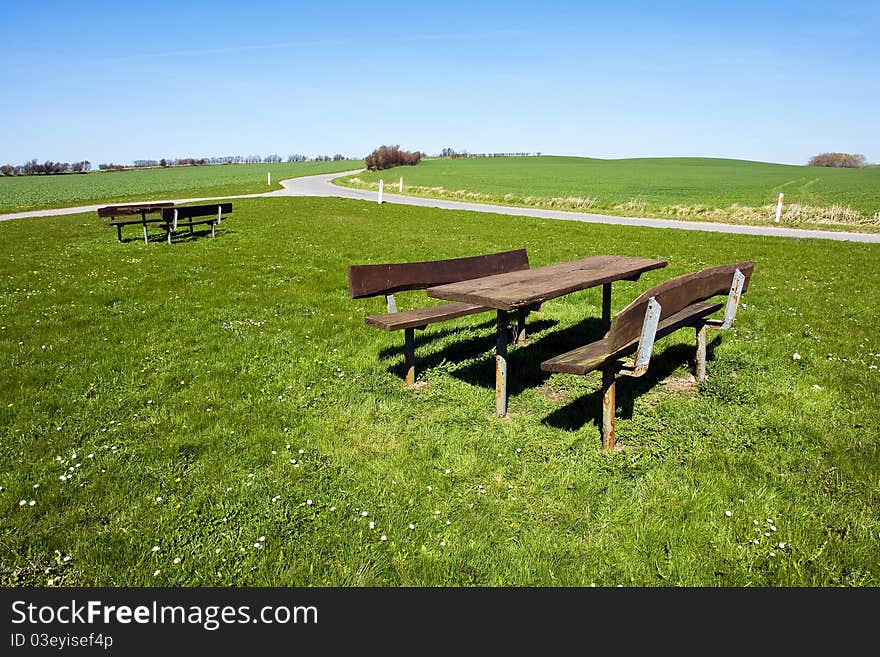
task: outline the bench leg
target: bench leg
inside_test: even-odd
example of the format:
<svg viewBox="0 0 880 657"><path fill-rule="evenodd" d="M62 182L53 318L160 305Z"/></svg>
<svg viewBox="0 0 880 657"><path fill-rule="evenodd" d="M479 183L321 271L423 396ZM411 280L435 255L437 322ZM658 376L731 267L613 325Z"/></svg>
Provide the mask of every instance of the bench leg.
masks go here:
<svg viewBox="0 0 880 657"><path fill-rule="evenodd" d="M191 236L192 235L194 234L194 228L193 224L190 224L189 228Z"/></svg>
<svg viewBox="0 0 880 657"><path fill-rule="evenodd" d="M121 232L121 225L117 225L117 236L118 242L122 243Z"/></svg>
<svg viewBox="0 0 880 657"><path fill-rule="evenodd" d="M170 246L171 242L171 237L172 231L169 227L169 229L167 229L167 242Z"/></svg>
<svg viewBox="0 0 880 657"><path fill-rule="evenodd" d="M145 221L143 224L143 230L144 242L148 244L148 236L147 225Z"/></svg>
<svg viewBox="0 0 880 657"><path fill-rule="evenodd" d="M497 316L496 339L496 415L504 418L507 414L508 401L507 380L507 334L509 323L508 312L503 310L497 310Z"/></svg>
<svg viewBox="0 0 880 657"><path fill-rule="evenodd" d="M696 327L696 345L695 368L695 378L697 382L703 382L706 378L706 357L707 335L707 326L704 324Z"/></svg>
<svg viewBox="0 0 880 657"><path fill-rule="evenodd" d="M404 350L405 360L405 379L406 385L410 386L415 384L416 378L414 344L414 328L408 328L404 330L405 338L405 346Z"/></svg>
<svg viewBox="0 0 880 657"><path fill-rule="evenodd" d="M601 428L602 442L603 447L607 449L613 449L615 445L615 419L616 391L615 370L613 364L607 364L603 367L602 374L602 390L603 394L602 407L602 424Z"/></svg>
<svg viewBox="0 0 880 657"><path fill-rule="evenodd" d="M215 236L215 232L216 224L211 224L212 238L216 237Z"/></svg>

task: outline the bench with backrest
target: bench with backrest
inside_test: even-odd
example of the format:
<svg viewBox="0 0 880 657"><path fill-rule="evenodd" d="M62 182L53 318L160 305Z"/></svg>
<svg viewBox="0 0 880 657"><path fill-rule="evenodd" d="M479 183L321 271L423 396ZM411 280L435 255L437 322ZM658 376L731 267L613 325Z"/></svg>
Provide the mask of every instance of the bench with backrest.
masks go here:
<svg viewBox="0 0 880 657"><path fill-rule="evenodd" d="M173 202L161 202L155 203L121 205L101 207L97 211L99 218L110 218L103 223L108 226L116 226L118 242L122 242L122 226L127 225L141 224L143 228L144 242L148 241L147 225L151 223L162 223L161 212L164 208L173 207ZM147 215L160 215L155 217L147 218ZM139 218L134 217L139 214Z"/></svg>
<svg viewBox="0 0 880 657"><path fill-rule="evenodd" d="M541 370L582 375L602 369L603 406L601 431L603 446L613 449L615 441L614 431L616 375L641 376L648 370L654 341L682 328L689 327L696 330L695 379L702 382L706 377L706 329L728 329L735 317L741 295L746 291L754 266L754 262L740 262L706 269L671 279L648 290L622 310L613 319L610 328L602 339L547 360L541 364ZM723 319L715 320L707 317L725 307ZM711 301L712 297L727 293L726 304ZM632 364L624 364L623 358L635 354Z"/></svg>
<svg viewBox="0 0 880 657"><path fill-rule="evenodd" d="M173 231L181 227L188 227L190 234L194 234L194 226L203 224L211 226L211 236L215 238L215 230L228 213L232 212L232 203L217 203L213 204L190 206L181 206L162 209L161 225L166 231L168 244L170 244Z"/></svg>
<svg viewBox="0 0 880 657"><path fill-rule="evenodd" d="M433 286L503 273L528 269L529 265L526 249L470 257L421 262L384 264L350 265L347 272L350 297L356 299L385 295L388 313L364 317L366 325L389 331L404 330L405 380L408 385L414 384L416 378L414 354L414 331L434 323L493 310L487 307L465 303L449 303L403 311L398 311L394 294L402 291L423 290ZM520 331L523 327L524 312L520 317Z"/></svg>

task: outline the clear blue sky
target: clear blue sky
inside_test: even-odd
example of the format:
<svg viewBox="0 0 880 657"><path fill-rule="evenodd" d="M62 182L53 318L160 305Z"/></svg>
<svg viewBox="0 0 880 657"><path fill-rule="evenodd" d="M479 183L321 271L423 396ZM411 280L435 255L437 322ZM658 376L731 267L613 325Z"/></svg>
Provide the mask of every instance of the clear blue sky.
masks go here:
<svg viewBox="0 0 880 657"><path fill-rule="evenodd" d="M819 151L859 152L880 163L880 5L879 1L727 2L457 2L234 2L89 2L4 3L0 25L0 163L21 163L29 159L102 162L169 157L296 153L362 156L385 142L434 153L447 146L472 152L524 151L612 158L648 156L713 156L800 164Z"/></svg>

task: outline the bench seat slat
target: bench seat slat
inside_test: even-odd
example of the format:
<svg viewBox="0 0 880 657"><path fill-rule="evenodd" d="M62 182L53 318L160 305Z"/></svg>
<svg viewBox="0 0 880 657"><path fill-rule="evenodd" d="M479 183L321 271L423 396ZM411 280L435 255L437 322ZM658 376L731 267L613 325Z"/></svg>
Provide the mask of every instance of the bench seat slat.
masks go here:
<svg viewBox="0 0 880 657"><path fill-rule="evenodd" d="M610 337L607 335L600 340L544 361L540 368L545 371L582 375L597 369L610 359L618 359L633 353L637 348L638 340L634 340L612 353ZM700 320L723 308L723 303L703 301L691 305L661 321L657 328L656 339L664 337L681 328L694 325Z"/></svg>
<svg viewBox="0 0 880 657"><path fill-rule="evenodd" d="M389 331L401 330L411 328L417 328L429 324L488 311L492 309L486 307L457 302L392 313L366 316L364 320L367 325Z"/></svg>

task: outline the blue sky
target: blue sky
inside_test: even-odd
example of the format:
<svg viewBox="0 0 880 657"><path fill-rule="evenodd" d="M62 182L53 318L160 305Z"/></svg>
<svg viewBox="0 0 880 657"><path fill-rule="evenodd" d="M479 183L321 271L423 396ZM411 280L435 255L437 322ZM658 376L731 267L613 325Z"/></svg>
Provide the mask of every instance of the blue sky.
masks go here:
<svg viewBox="0 0 880 657"><path fill-rule="evenodd" d="M4 3L0 25L0 162L20 163L29 159L102 162L169 157L299 153L362 156L385 142L434 153L447 146L472 152L521 151L597 157L706 156L798 163L822 151L858 152L880 163L880 2L575 2L331 2L81 2Z"/></svg>

